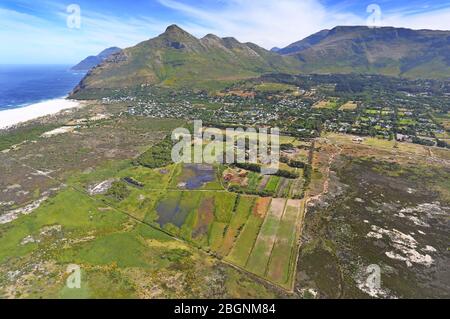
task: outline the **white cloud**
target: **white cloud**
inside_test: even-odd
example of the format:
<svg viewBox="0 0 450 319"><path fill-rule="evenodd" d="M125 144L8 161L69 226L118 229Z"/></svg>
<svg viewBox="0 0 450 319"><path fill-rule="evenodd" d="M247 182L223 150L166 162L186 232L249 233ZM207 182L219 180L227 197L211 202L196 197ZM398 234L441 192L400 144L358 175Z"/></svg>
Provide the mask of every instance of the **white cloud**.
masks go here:
<svg viewBox="0 0 450 319"><path fill-rule="evenodd" d="M415 29L421 29L444 30L450 30L450 8L443 8L443 9L432 11L413 13L413 14L398 12L387 13L383 15L382 24L385 25L399 27L403 27Z"/></svg>
<svg viewBox="0 0 450 319"><path fill-rule="evenodd" d="M242 41L254 42L267 48L275 46L282 47L299 40L323 29L329 29L339 25L365 25L370 13L362 12L358 15L348 12L345 2L327 9L319 0L227 0L223 1L223 7L219 9L199 9L182 3L177 0L158 0L162 5L182 13L191 21L185 25L198 36L210 32L223 36L233 36ZM424 11L411 13L408 8L402 8L394 12L384 12L382 16L381 25L387 25L420 29L426 28L431 29L450 30L450 8L437 11ZM380 5L383 12L382 1Z"/></svg>
<svg viewBox="0 0 450 319"><path fill-rule="evenodd" d="M333 27L337 25L349 25L364 24L365 20L351 13L333 11L325 7L317 0L304 0L300 1L290 0L229 0L224 3L224 7L219 9L201 10L181 3L175 0L158 0L162 5L181 12L191 19L190 29L197 33L211 32L223 36L233 36L242 41L254 42L267 48L275 46L285 46L323 29Z"/></svg>

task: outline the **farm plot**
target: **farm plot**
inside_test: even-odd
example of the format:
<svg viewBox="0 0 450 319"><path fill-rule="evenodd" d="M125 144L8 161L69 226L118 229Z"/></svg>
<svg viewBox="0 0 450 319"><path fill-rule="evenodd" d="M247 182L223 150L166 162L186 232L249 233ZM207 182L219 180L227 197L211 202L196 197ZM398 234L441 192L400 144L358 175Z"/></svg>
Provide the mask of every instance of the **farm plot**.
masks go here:
<svg viewBox="0 0 450 319"><path fill-rule="evenodd" d="M278 283L283 286L289 285L291 271L295 261L296 255L296 246L295 244L297 236L299 213L300 215L302 201L298 200L288 200L287 203L286 208L278 228L277 238L274 245L268 268L267 277L272 281Z"/></svg>
<svg viewBox="0 0 450 319"><path fill-rule="evenodd" d="M234 209L237 196L236 194L228 193L219 193L215 192L215 200L214 221L211 226L208 239L209 245L210 248L215 251L219 251L222 245L227 228L233 216L233 209Z"/></svg>
<svg viewBox="0 0 450 319"><path fill-rule="evenodd" d="M179 204L182 194L181 192L169 192L158 204L156 209L158 216L157 221L160 226L163 227L167 224L172 223L176 215L179 210Z"/></svg>
<svg viewBox="0 0 450 319"><path fill-rule="evenodd" d="M277 191L281 178L277 176L270 176L270 177L266 185L264 190L270 193L275 194L276 190Z"/></svg>
<svg viewBox="0 0 450 319"><path fill-rule="evenodd" d="M199 207L195 225L193 229L192 236L193 240L197 242L206 246L208 243L208 234L210 226L214 221L214 196L206 196L202 198Z"/></svg>
<svg viewBox="0 0 450 319"><path fill-rule="evenodd" d="M227 224L222 222L214 221L211 225L211 227L209 233L208 242L208 246L214 251L218 251L220 248L222 244L224 236L227 226Z"/></svg>
<svg viewBox="0 0 450 319"><path fill-rule="evenodd" d="M291 184L292 184L292 180L290 180L286 178L281 178L279 184L276 194L276 197L279 198L286 198L289 196Z"/></svg>
<svg viewBox="0 0 450 319"><path fill-rule="evenodd" d="M269 181L270 177L271 176L265 175L264 175L261 180L258 187L258 191L262 191L265 190L266 187Z"/></svg>
<svg viewBox="0 0 450 319"><path fill-rule="evenodd" d="M290 197L293 198L301 198L305 191L305 181L302 173L301 176L301 177L292 181L292 184L290 190Z"/></svg>
<svg viewBox="0 0 450 319"><path fill-rule="evenodd" d="M253 249L249 258L246 268L250 271L261 276L265 276L266 270L272 251L275 242L277 238L278 231L281 218L282 218L286 202L286 199L273 199L267 216L262 226Z"/></svg>
<svg viewBox="0 0 450 319"><path fill-rule="evenodd" d="M238 203L236 209L228 227L224 238L222 246L219 252L220 255L227 256L233 246L235 241L244 225L246 223L253 206L255 202L255 198L247 196L241 196L237 199Z"/></svg>
<svg viewBox="0 0 450 319"><path fill-rule="evenodd" d="M315 103L312 107L314 109L335 109L337 106L337 101L333 99L329 99L331 100L322 100Z"/></svg>
<svg viewBox="0 0 450 319"><path fill-rule="evenodd" d="M248 217L247 221L244 226L236 240L234 245L229 254L225 259L237 265L245 268L248 259L250 255L259 233L261 226L262 225L271 201L271 198L257 198L253 207L252 212Z"/></svg>
<svg viewBox="0 0 450 319"><path fill-rule="evenodd" d="M256 191L260 182L262 178L263 177L259 174L254 172L250 172L248 178L248 189L251 191Z"/></svg>

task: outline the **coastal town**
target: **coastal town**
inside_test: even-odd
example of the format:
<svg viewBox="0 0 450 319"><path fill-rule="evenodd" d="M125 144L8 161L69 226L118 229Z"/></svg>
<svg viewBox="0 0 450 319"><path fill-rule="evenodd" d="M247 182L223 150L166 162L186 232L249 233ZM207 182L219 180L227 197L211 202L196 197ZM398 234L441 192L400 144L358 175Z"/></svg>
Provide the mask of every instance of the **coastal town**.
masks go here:
<svg viewBox="0 0 450 319"><path fill-rule="evenodd" d="M126 92L119 92L122 96L115 98L104 98L105 103L119 102L128 104L128 114L160 118L175 118L200 119L213 126L252 126L257 127L266 126L279 127L284 134L302 138L311 138L318 137L322 131L343 133L441 147L449 147L449 122L447 113L450 107L449 82L437 82L430 85L429 81L401 82L395 85L409 86L407 90L393 93L393 89L372 88L369 84L356 92L339 88L336 78L331 77L317 76L309 85L298 86L291 84L271 82L267 77L259 82L241 84L210 95L204 92L183 91L171 94L134 93L130 95ZM371 80L366 76L358 82L363 84ZM392 78L383 79L391 85ZM347 76L340 76L337 80L341 81Z"/></svg>

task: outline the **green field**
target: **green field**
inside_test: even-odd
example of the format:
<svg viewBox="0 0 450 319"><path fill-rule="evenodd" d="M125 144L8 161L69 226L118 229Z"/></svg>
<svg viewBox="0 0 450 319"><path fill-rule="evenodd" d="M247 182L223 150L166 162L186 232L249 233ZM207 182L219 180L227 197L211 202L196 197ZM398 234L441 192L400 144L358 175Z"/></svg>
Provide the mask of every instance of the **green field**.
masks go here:
<svg viewBox="0 0 450 319"><path fill-rule="evenodd" d="M287 179L285 178L281 178L276 192L276 197L279 198L285 198L289 197L291 184L292 184L292 180Z"/></svg>
<svg viewBox="0 0 450 319"><path fill-rule="evenodd" d="M135 216L163 229L171 234L212 252L230 262L288 289L291 281L292 260L296 245L296 225L299 208L298 201L289 200L286 210L286 199L280 198L271 200L245 195L240 195L220 190L211 190L202 188L191 190L179 189L180 184L196 177L196 170L179 165L174 165L162 170L126 166L121 170L111 170L117 178L131 177L143 184L143 188L128 186L130 193L123 201L111 203ZM264 189L279 197L288 197L294 181L277 176L270 176ZM250 186L256 188L261 183L262 175L255 173L248 174ZM217 173L213 181L218 182ZM101 174L102 179L107 177Z"/></svg>
<svg viewBox="0 0 450 319"><path fill-rule="evenodd" d="M268 204L267 206L262 207L263 214L262 216L255 213L255 209L249 216L247 222L244 226L235 242L235 244L226 259L231 262L242 267L245 267L248 259L258 236L262 223L263 225L265 212L268 208Z"/></svg>
<svg viewBox="0 0 450 319"><path fill-rule="evenodd" d="M275 193L277 190L279 185L280 179L280 177L276 176L270 176L269 180L264 190L271 193Z"/></svg>
<svg viewBox="0 0 450 319"><path fill-rule="evenodd" d="M215 196L215 219L219 222L226 223L228 224L231 220L234 206L236 201L237 195L232 193L216 193Z"/></svg>
<svg viewBox="0 0 450 319"><path fill-rule="evenodd" d="M227 226L227 224L222 222L214 221L211 226L208 239L209 245L209 246L213 251L217 251L221 248L224 236Z"/></svg>
<svg viewBox="0 0 450 319"><path fill-rule="evenodd" d="M248 179L248 186L247 188L251 191L256 191L258 188L258 186L262 178L261 174L253 172L249 172Z"/></svg>
<svg viewBox="0 0 450 319"><path fill-rule="evenodd" d="M238 201L239 201L235 211L225 235L222 246L219 252L221 256L227 256L234 244L236 239L247 221L251 212L255 201L254 197L243 196L239 196Z"/></svg>

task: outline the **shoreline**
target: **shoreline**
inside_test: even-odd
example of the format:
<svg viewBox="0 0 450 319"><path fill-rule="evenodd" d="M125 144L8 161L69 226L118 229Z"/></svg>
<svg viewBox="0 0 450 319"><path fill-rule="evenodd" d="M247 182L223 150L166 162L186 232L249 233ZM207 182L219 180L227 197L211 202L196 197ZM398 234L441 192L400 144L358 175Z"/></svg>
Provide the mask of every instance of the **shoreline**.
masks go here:
<svg viewBox="0 0 450 319"><path fill-rule="evenodd" d="M77 108L82 106L80 102L75 100L69 100L65 97L62 97L32 104L27 106L16 108L4 110L0 111L0 130L5 130L13 127L17 125L46 116L56 114L64 110L70 109Z"/></svg>

